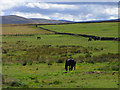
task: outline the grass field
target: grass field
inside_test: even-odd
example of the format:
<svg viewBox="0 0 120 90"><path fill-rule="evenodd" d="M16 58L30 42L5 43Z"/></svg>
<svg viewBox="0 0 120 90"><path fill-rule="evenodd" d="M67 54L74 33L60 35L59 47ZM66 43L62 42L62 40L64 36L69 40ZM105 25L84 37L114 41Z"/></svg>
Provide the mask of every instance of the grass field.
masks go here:
<svg viewBox="0 0 120 90"><path fill-rule="evenodd" d="M107 22L109 23L83 23L73 24L69 24L65 25L67 24L63 25L65 24L61 25L47 25L41 26L44 28L59 32L63 32L61 33L65 32L68 33L83 34L92 35L104 37L118 37L118 23L113 23Z"/></svg>
<svg viewBox="0 0 120 90"><path fill-rule="evenodd" d="M4 25L6 24L2 25L2 34L5 35L9 35L22 34L48 34L53 32L46 31L38 28L37 28L33 25Z"/></svg>
<svg viewBox="0 0 120 90"><path fill-rule="evenodd" d="M3 25L2 48L2 55L3 69L2 67L3 75L3 87L6 88L61 88L117 88L118 86L118 51L118 42L116 41L88 41L88 38L75 36L65 35L61 35L55 34L51 32L40 29L39 27L43 27L54 31L61 32L77 33L84 34L88 34L102 36L108 36L117 37L118 33L117 31L118 23L83 23L85 24L79 23L81 24L76 24L54 25L40 25L36 28L35 25L27 25L29 26L23 25L16 26L14 25L11 26L7 25ZM71 58L71 57L75 59L77 62L77 69L74 71L69 72L65 72L64 65L64 63L67 58ZM91 73L83 74L86 72L93 72L91 71L96 71L105 72L103 73ZM25 66L22 65L23 62L27 62L27 65ZM41 39L37 39L37 37L41 37ZM48 65L48 64L52 64L53 65ZM32 65L28 64L32 63ZM114 76L113 72L115 72ZM101 30L106 30L104 31Z"/></svg>
<svg viewBox="0 0 120 90"><path fill-rule="evenodd" d="M92 47L93 49L95 48L99 49L103 48L103 50L98 52L96 52L92 53L96 55L111 53L118 53L118 42L114 41L94 41L88 42L88 40L86 38L82 37L77 37L66 35L35 35L33 36L3 36L3 47L7 48L5 49L10 49L14 50L13 48L19 49L17 47L27 48L25 47L29 48L29 46L33 45L34 48L34 46L45 45L52 45L54 47L58 45L61 46L65 45L67 46L71 45L78 46L82 46L86 48ZM39 36L42 38L39 40L37 38Z"/></svg>
<svg viewBox="0 0 120 90"><path fill-rule="evenodd" d="M36 64L24 66L19 65L21 64L15 65L17 64L11 64L3 65L3 71L6 84L3 85L4 88L9 88L7 87L16 88L14 87L21 88L52 88L50 87L59 88L117 88L118 86L118 76L117 78L118 73L116 72L113 76L112 74L113 72L106 70L108 71L103 71L104 73L90 73L85 74L85 72L98 71L97 69L100 67L103 67L109 64L105 63L101 64L99 63L92 65L94 64L78 64L77 66L77 70L70 72L66 73L64 69L64 64L56 64L56 63L50 66L46 64ZM15 84L12 83L14 82Z"/></svg>

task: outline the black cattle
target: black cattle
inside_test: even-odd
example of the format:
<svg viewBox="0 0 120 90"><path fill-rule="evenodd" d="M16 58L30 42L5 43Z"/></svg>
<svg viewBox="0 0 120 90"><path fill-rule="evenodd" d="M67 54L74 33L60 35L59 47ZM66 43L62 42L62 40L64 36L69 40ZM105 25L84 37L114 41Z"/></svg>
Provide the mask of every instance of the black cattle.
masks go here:
<svg viewBox="0 0 120 90"><path fill-rule="evenodd" d="M92 39L93 38L89 37L88 41L91 41Z"/></svg>
<svg viewBox="0 0 120 90"><path fill-rule="evenodd" d="M73 59L67 59L65 64L65 68L67 72L68 71L68 67L69 67L69 71L72 71L74 66L74 71L75 69L76 65L76 61Z"/></svg>
<svg viewBox="0 0 120 90"><path fill-rule="evenodd" d="M41 37L37 37L37 39L41 39Z"/></svg>
<svg viewBox="0 0 120 90"><path fill-rule="evenodd" d="M25 62L24 60L22 63L23 66L26 66L27 64L26 60Z"/></svg>

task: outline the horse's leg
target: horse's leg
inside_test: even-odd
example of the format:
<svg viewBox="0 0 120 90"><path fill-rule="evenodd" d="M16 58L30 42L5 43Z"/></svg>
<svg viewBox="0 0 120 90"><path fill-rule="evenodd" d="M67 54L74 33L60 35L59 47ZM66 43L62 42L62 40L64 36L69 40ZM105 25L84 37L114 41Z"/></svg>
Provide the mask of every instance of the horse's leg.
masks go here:
<svg viewBox="0 0 120 90"><path fill-rule="evenodd" d="M76 61L74 61L74 71L76 68Z"/></svg>
<svg viewBox="0 0 120 90"><path fill-rule="evenodd" d="M66 72L68 70L68 66L66 64L65 66Z"/></svg>
<svg viewBox="0 0 120 90"><path fill-rule="evenodd" d="M71 65L71 72L73 69L73 65Z"/></svg>
<svg viewBox="0 0 120 90"><path fill-rule="evenodd" d="M71 71L71 65L69 65L69 71Z"/></svg>

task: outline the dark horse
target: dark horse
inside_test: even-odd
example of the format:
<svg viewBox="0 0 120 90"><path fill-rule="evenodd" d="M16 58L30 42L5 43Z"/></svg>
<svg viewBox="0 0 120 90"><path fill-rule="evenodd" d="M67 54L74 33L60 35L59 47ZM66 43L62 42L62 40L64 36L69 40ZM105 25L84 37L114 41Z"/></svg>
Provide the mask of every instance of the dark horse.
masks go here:
<svg viewBox="0 0 120 90"><path fill-rule="evenodd" d="M73 66L75 71L76 61L73 59L67 59L65 65L66 72L68 69L68 65L69 67L69 71L72 71L73 70Z"/></svg>

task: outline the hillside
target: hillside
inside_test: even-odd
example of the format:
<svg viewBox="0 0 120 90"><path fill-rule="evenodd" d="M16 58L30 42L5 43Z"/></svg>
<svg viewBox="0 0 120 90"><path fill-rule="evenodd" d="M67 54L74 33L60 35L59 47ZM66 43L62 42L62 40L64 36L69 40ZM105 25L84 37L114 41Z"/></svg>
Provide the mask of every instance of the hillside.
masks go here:
<svg viewBox="0 0 120 90"><path fill-rule="evenodd" d="M2 24L26 24L35 23L33 24L38 23L36 24L41 23L45 24L56 23L70 23L70 21L56 20L52 20L37 18L26 18L14 15L10 15L6 16L0 16L1 19L2 17Z"/></svg>
<svg viewBox="0 0 120 90"><path fill-rule="evenodd" d="M8 15L10 16L2 16L2 24L24 24L33 22L35 21L32 21L26 18L18 16L12 15Z"/></svg>

